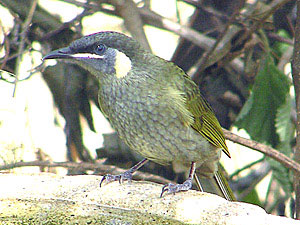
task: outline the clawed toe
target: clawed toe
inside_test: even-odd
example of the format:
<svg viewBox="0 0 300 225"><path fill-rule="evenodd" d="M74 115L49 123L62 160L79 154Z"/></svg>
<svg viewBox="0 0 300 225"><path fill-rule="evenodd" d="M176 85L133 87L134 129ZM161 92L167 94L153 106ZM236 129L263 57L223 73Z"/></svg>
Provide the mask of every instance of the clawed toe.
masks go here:
<svg viewBox="0 0 300 225"><path fill-rule="evenodd" d="M182 184L174 184L170 183L163 186L162 191L160 196L161 198L166 191L168 194L172 194L172 193L174 194L178 192L190 190L192 187L192 181L193 180L189 179L187 180Z"/></svg>
<svg viewBox="0 0 300 225"><path fill-rule="evenodd" d="M173 189L172 188L172 184L173 185L175 184L170 183L168 184L167 184L163 186L161 194L160 193L160 198L163 196L164 192L168 192L169 194L169 190Z"/></svg>
<svg viewBox="0 0 300 225"><path fill-rule="evenodd" d="M101 187L103 182L106 181L106 183L108 183L118 180L120 180L120 175L115 175L107 174L103 176L101 180L99 186L100 184L100 189Z"/></svg>
<svg viewBox="0 0 300 225"><path fill-rule="evenodd" d="M122 182L126 180L130 182L131 182L132 178L132 173L129 171L127 171L119 175L114 175L108 174L104 175L100 182L99 187L100 185L100 189L104 181L106 181L106 183L109 183L115 181L119 181L119 183L124 183Z"/></svg>

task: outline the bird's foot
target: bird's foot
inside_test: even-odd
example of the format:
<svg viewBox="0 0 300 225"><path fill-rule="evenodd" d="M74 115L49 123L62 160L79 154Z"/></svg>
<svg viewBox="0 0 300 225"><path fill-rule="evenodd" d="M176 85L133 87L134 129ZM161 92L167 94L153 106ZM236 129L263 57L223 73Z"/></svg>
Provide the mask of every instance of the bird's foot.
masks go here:
<svg viewBox="0 0 300 225"><path fill-rule="evenodd" d="M146 163L148 162L148 159L145 158L128 170L123 173L119 175L114 175L108 174L104 176L100 182L100 189L101 187L103 182L106 181L106 183L109 183L115 181L119 181L119 183L121 183L126 180L130 182L131 182L133 174L136 171Z"/></svg>
<svg viewBox="0 0 300 225"><path fill-rule="evenodd" d="M131 182L132 178L132 172L133 171L129 170L123 173L118 175L114 175L108 174L104 175L101 181L100 182L100 189L101 187L103 182L106 181L106 183L109 183L115 181L119 181L119 183L124 183L122 182L126 180L130 182Z"/></svg>
<svg viewBox="0 0 300 225"><path fill-rule="evenodd" d="M191 189L192 187L192 179L191 178L187 179L183 184L174 184L170 183L163 186L162 191L160 197L162 197L165 191L166 192L169 194L173 193L174 194L178 192L185 191L187 191Z"/></svg>

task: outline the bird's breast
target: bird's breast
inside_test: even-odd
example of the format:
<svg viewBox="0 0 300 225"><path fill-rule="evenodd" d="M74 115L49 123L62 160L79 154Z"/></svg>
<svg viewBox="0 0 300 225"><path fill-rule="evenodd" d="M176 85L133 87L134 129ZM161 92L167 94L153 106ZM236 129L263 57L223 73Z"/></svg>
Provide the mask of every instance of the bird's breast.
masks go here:
<svg viewBox="0 0 300 225"><path fill-rule="evenodd" d="M200 162L210 158L211 155L216 155L216 150L198 133L190 127L185 126L179 118L178 114L174 108L174 102L168 101L160 90L154 87L146 88L140 85L134 86L123 85L119 86L110 85L102 88L100 95L103 95L101 104L103 108L110 120L111 124L118 133L120 137L128 144L131 149L136 151L145 157L162 164L166 164L173 161L180 159L189 163L192 161Z"/></svg>

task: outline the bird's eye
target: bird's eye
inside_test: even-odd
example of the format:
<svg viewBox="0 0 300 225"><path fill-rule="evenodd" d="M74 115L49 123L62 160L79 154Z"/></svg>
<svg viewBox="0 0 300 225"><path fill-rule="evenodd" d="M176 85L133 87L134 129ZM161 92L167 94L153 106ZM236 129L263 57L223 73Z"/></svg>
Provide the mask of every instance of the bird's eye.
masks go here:
<svg viewBox="0 0 300 225"><path fill-rule="evenodd" d="M97 55L103 55L106 50L106 46L104 44L100 44L96 46L95 49L96 50L94 50Z"/></svg>

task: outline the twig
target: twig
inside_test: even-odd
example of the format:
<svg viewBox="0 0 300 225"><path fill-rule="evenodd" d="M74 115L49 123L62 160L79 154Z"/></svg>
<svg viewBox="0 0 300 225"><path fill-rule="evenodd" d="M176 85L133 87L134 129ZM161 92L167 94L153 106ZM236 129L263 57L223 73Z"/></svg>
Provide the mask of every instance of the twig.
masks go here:
<svg viewBox="0 0 300 225"><path fill-rule="evenodd" d="M15 77L16 75L10 72L0 69L0 80L2 80L8 83L13 84L15 83ZM13 81L8 80L8 78L4 78L3 74L5 74L9 76L9 77L13 77L14 78Z"/></svg>
<svg viewBox="0 0 300 225"><path fill-rule="evenodd" d="M225 133L225 138L229 140L247 147L265 154L265 155L270 157L284 165L286 167L293 170L294 171L300 173L300 164L295 161L291 159L285 155L274 149L273 148L255 141L241 137L227 130L223 129L224 135Z"/></svg>
<svg viewBox="0 0 300 225"><path fill-rule="evenodd" d="M193 6L198 9L200 9L205 12L212 15L220 20L224 21L228 20L228 15L225 14L214 8L208 4L204 4L204 2L203 1L195 0L181 0L184 2Z"/></svg>
<svg viewBox="0 0 300 225"><path fill-rule="evenodd" d="M4 68L8 59L10 51L10 43L4 28L1 21L0 22L0 29L1 29L4 36L4 46L5 54L0 67L0 70Z"/></svg>
<svg viewBox="0 0 300 225"><path fill-rule="evenodd" d="M294 43L295 42L291 39L283 37L275 33L269 32L271 33L267 33L267 35L268 37L273 39L279 42L285 43L292 46Z"/></svg>
<svg viewBox="0 0 300 225"><path fill-rule="evenodd" d="M5 61L9 61L19 56L21 54L16 53L15 54L11 54L11 55L6 58L8 59L4 59L0 60L0 63L4 63L3 64L7 62Z"/></svg>
<svg viewBox="0 0 300 225"><path fill-rule="evenodd" d="M151 52L151 48L149 43L147 39L143 28L144 24L142 20L141 16L135 3L131 0L121 0L123 1L117 0L111 0L116 9L116 12L123 18L126 29L131 33L134 38L140 42L143 47Z"/></svg>
<svg viewBox="0 0 300 225"><path fill-rule="evenodd" d="M262 16L262 18L255 23L254 24L250 29L248 35L252 35L252 34L263 26L265 21L280 8L284 5L288 3L288 2L292 0L274 0L269 4L270 8L270 9L264 12L263 11L264 16Z"/></svg>
<svg viewBox="0 0 300 225"><path fill-rule="evenodd" d="M265 157L262 157L262 158L246 165L243 167L237 170L233 173L230 175L230 180L234 178L233 177L237 176L237 175L247 169L248 169L253 166L263 161L264 161Z"/></svg>
<svg viewBox="0 0 300 225"><path fill-rule="evenodd" d="M37 0L33 0L32 3L32 4L27 17L22 26L21 37L18 52L18 56L16 62L16 66L19 67L21 62L21 56L24 50L25 41L27 32L32 20L33 16L34 13L36 8L37 2ZM16 89L19 78L19 72L17 72L16 75L15 84L13 92L13 96L15 96Z"/></svg>
<svg viewBox="0 0 300 225"><path fill-rule="evenodd" d="M198 46L208 52L214 45L216 41L215 39L202 34L199 32L191 28L177 23L169 19L163 17L151 11L142 8L140 11L141 14L146 23L152 26L158 27L172 32L189 41ZM217 50L218 54L216 54L216 58L220 58L228 53L229 50L227 42L221 45L217 45ZM237 72L243 73L243 68L239 65L241 65L240 60L237 59L237 61L232 60L228 64L234 68ZM214 60L216 61L216 59L212 59L210 63Z"/></svg>
<svg viewBox="0 0 300 225"><path fill-rule="evenodd" d="M250 39L251 36L263 26L265 21L275 12L281 7L285 4L292 0L274 0L268 5L270 5L270 9L260 14L263 15L259 20L256 20L250 28L246 30L245 31L235 43L236 47L237 46L241 44L246 40ZM225 65L232 60L242 54L245 50L246 49L241 49L241 50L233 52L234 53L230 54L224 58L222 64L219 65Z"/></svg>
<svg viewBox="0 0 300 225"><path fill-rule="evenodd" d="M296 162L300 162L300 0L297 0L297 14L295 32L295 37L294 50L292 62L292 74L295 92L296 106L296 113L297 117L296 128L296 146L294 156L294 158ZM300 175L299 171L295 173L294 174L294 178L295 200L295 212L296 219L300 219Z"/></svg>
<svg viewBox="0 0 300 225"><path fill-rule="evenodd" d="M262 173L252 182L251 182L250 186L249 186L245 189L239 194L238 199L243 199L248 195L250 194L252 190L256 187L259 182L267 176L271 169L269 167L267 170Z"/></svg>
<svg viewBox="0 0 300 225"><path fill-rule="evenodd" d="M71 27L71 25L75 24L76 22L81 21L82 18L89 15L90 13L89 14L90 7L84 7L84 10L78 15L70 21L63 23L61 26L54 30L52 30L40 38L39 37L39 41L44 41L54 36L55 36L65 29ZM87 5L89 5L86 3L81 3Z"/></svg>
<svg viewBox="0 0 300 225"><path fill-rule="evenodd" d="M215 39L207 36L187 26L182 25L160 15L159 15L145 7L141 8L138 8L138 12L139 12L144 23L148 25L152 26L172 32L189 41L203 49L207 51L214 45ZM77 6L84 7L95 10L96 11L100 11L108 14L120 17L115 10L113 10L106 8L101 5L96 5L92 3L88 4L83 3L75 0L65 0L63 1L68 2ZM242 73L244 68L241 68L241 64L239 60L238 62L234 60L229 62L230 66L232 66L237 72ZM226 49L220 54L225 55Z"/></svg>
<svg viewBox="0 0 300 225"><path fill-rule="evenodd" d="M61 162L39 161L32 161L30 162L18 162L10 164L2 165L0 165L0 171L3 170L7 170L22 167L36 167L34 166L41 167L62 167L70 169L87 170L91 170L95 171L96 170L101 174L111 173L116 174L120 174L125 172L127 170L110 165L106 165L98 163L94 163L82 162L79 163L75 162ZM162 177L148 173L140 172L141 171L137 171L134 173L134 177L138 180L145 180L163 184L169 183L173 181L171 181Z"/></svg>
<svg viewBox="0 0 300 225"><path fill-rule="evenodd" d="M239 12L240 7L237 8L226 23L224 28L219 34L217 39L212 47L207 51L203 54L203 55L196 63L193 67L197 68L197 70L195 72L198 74L202 73L207 67L207 63L209 59L209 57L211 57L219 44L223 39L227 33L230 27L235 20L236 16L240 13ZM198 78L195 77L195 73L191 75L191 76L193 80L197 80Z"/></svg>

